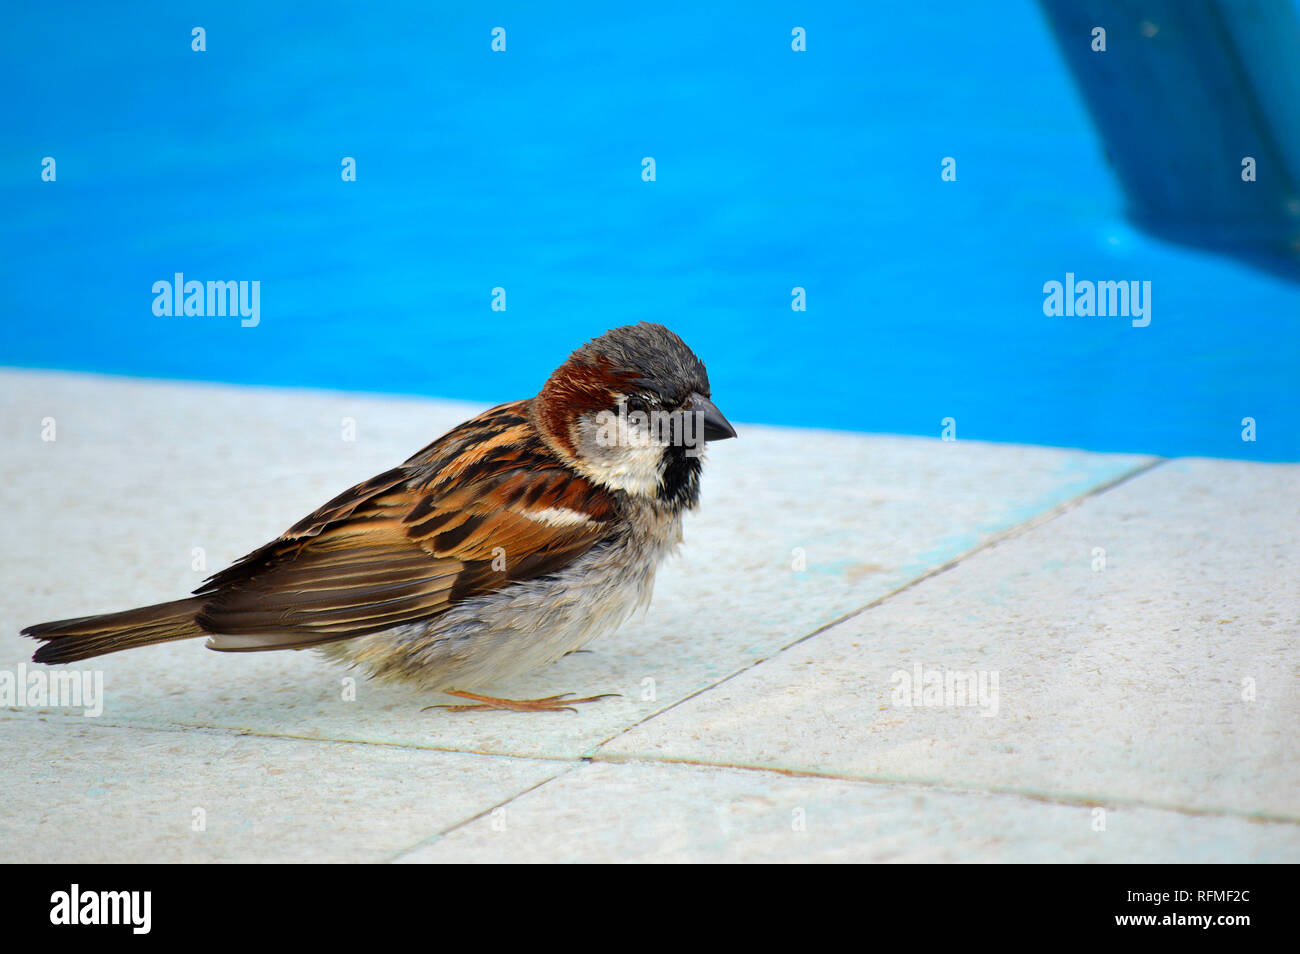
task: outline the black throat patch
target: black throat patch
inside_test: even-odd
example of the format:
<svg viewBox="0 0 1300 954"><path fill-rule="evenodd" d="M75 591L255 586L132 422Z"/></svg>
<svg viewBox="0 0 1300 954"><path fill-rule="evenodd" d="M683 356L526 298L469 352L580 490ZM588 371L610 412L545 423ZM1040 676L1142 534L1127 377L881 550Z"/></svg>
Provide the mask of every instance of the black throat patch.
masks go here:
<svg viewBox="0 0 1300 954"><path fill-rule="evenodd" d="M689 454L686 446L672 445L665 448L663 480L657 495L660 500L676 510L691 509L698 505L700 491L701 457L697 454Z"/></svg>

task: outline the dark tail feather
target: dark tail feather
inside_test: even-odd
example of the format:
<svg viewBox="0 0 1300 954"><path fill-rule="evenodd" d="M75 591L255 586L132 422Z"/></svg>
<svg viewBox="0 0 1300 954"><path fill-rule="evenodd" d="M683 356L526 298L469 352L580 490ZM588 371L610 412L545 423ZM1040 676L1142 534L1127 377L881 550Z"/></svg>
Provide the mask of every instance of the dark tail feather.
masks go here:
<svg viewBox="0 0 1300 954"><path fill-rule="evenodd" d="M22 635L46 642L33 654L33 661L46 664L66 663L142 646L206 635L194 618L205 602L205 598L190 598L121 612L38 624L24 629Z"/></svg>

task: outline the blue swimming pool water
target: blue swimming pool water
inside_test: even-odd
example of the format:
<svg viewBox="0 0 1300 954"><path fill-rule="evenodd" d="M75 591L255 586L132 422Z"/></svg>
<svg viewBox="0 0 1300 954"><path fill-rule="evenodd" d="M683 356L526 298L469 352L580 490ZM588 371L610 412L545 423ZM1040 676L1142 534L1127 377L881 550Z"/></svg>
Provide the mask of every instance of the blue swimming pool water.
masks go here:
<svg viewBox="0 0 1300 954"><path fill-rule="evenodd" d="M563 3L563 14L524 4L403 5L381 15L367 5L310 3L294 13L265 12L258 3L16 7L0 41L0 75L6 91L0 155L0 281L6 306L0 364L153 376L416 393L494 401L529 395L573 346L610 326L643 319L667 322L706 359L718 403L733 420L935 435L950 416L960 437L1101 449L1299 461L1300 287L1236 262L1145 238L1124 223L1122 197L1038 9L1029 3L952 3L757 5ZM1081 279L1151 281L1151 325L1139 329L1123 318L1046 317L1043 285L1070 272ZM237 318L155 317L153 284L180 272L190 279L260 281L260 325L242 329ZM506 27L506 52L490 51L492 27ZM792 287L807 289L807 312L791 311ZM957 159L957 181L940 181L941 159ZM357 159L357 181L341 181L342 157ZM790 50L794 26L806 28L807 52ZM205 27L207 52L191 51L193 26ZM491 311L492 288L506 288L506 312ZM56 158L56 182L40 180L44 156ZM1242 442L1242 418L1256 419L1257 441ZM657 181L641 180L644 156L655 157Z"/></svg>

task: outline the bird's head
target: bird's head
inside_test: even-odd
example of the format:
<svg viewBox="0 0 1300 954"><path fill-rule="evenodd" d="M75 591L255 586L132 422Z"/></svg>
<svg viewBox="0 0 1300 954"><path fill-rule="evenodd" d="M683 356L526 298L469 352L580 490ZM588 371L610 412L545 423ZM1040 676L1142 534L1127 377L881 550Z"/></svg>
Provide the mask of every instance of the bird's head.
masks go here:
<svg viewBox="0 0 1300 954"><path fill-rule="evenodd" d="M693 507L698 500L701 457L705 442L735 437L736 432L713 403L705 366L680 337L662 325L644 322L613 329L578 348L551 376L534 402L537 425L548 442L570 465L603 486L637 497L652 498L674 508Z"/></svg>

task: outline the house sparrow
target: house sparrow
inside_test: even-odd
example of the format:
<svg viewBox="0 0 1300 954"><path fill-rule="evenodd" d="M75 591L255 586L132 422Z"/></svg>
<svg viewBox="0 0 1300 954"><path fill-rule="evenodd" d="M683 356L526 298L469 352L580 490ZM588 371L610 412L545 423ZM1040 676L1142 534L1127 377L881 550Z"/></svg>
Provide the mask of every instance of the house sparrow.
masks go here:
<svg viewBox="0 0 1300 954"><path fill-rule="evenodd" d="M650 599L656 567L682 540L682 514L698 504L702 444L737 435L712 402L705 366L679 337L661 324L640 323L611 330L580 347L555 371L535 398L499 405L454 428L401 465L347 490L270 542L209 579L190 598L132 610L30 626L22 634L45 642L32 657L37 663L64 663L164 641L205 637L209 648L230 653L315 647L333 660L363 667L379 678L406 679L474 702L446 708L555 711L603 697L508 700L469 692L558 659L615 628Z"/></svg>

